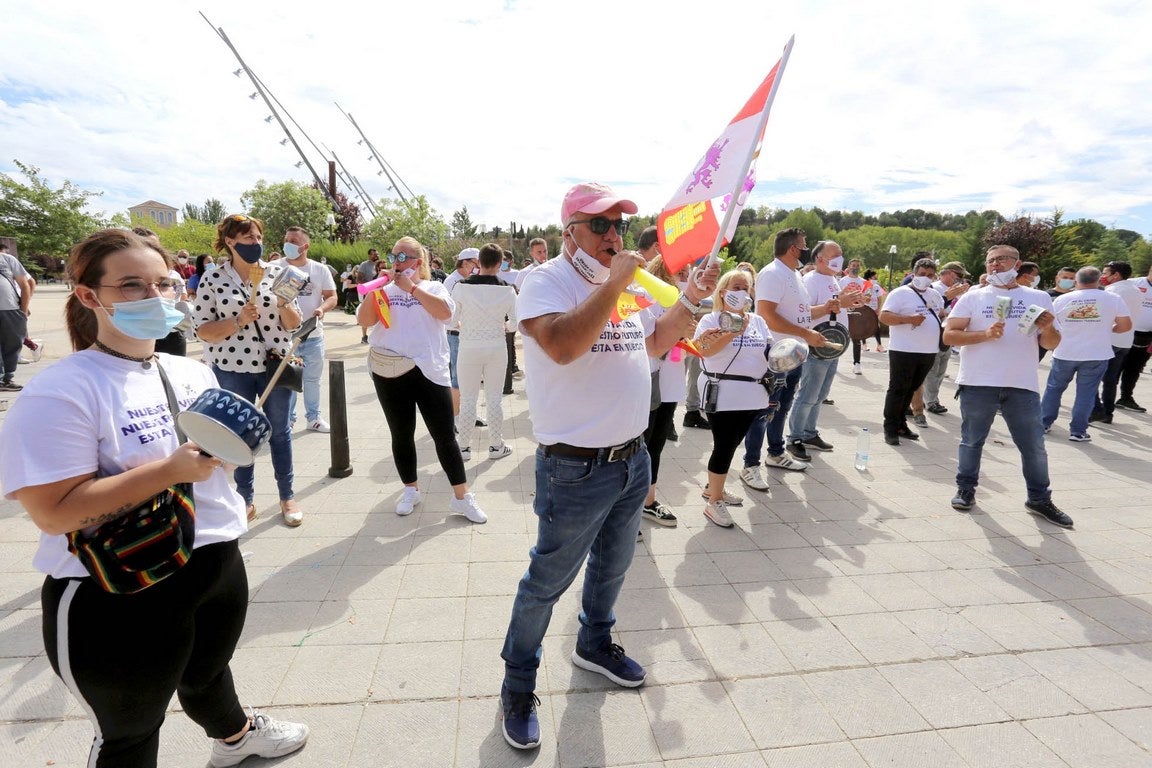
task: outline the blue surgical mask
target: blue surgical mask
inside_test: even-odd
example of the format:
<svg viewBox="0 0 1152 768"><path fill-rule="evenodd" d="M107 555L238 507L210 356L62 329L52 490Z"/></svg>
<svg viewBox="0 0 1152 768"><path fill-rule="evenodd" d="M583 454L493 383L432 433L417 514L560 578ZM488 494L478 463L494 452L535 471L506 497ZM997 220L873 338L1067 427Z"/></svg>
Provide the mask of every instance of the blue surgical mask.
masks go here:
<svg viewBox="0 0 1152 768"><path fill-rule="evenodd" d="M232 246L235 251L246 263L255 264L261 259L263 251L263 246L259 243L249 244L241 243L237 243Z"/></svg>
<svg viewBox="0 0 1152 768"><path fill-rule="evenodd" d="M1064 290L1072 290L1075 286L1075 282L1073 279L1069 279L1065 278L1058 281L1058 287Z"/></svg>
<svg viewBox="0 0 1152 768"><path fill-rule="evenodd" d="M500 271L501 271L505 272L510 271L511 264L508 262L504 262L501 264Z"/></svg>
<svg viewBox="0 0 1152 768"><path fill-rule="evenodd" d="M112 313L101 305L105 312L109 314L111 322L115 328L129 337L142 340L154 340L164 338L185 318L185 314L175 307L175 300L157 296L136 301L112 303Z"/></svg>
<svg viewBox="0 0 1152 768"><path fill-rule="evenodd" d="M299 256L299 248L296 244L286 242L282 244L283 254L286 259L291 260L296 260Z"/></svg>

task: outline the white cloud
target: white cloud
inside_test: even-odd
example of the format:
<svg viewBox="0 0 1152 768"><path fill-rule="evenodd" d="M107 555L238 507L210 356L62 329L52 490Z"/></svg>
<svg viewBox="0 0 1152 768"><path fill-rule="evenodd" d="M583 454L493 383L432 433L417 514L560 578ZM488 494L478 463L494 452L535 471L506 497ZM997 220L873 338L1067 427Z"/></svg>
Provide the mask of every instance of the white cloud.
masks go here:
<svg viewBox="0 0 1152 768"><path fill-rule="evenodd" d="M331 147L374 196L388 195L386 182L334 102L348 110L408 185L429 198L445 217L466 204L474 220L490 225L555 223L562 194L577 179L602 179L627 188L645 212L655 212L777 59L790 33L798 37L767 132L753 205L889 210L912 207L955 212L984 208L1047 215L1055 208L1152 234L1146 201L1152 116L1140 106L1152 90L1152 58L1134 31L1152 27L1152 8L1136 2L1084 2L1068 8L1040 2L880 3L716 0L705 7L594 0L577 5L489 0L332 7L261 0L240 4L214 0L199 7L228 34L248 63L315 141ZM262 102L246 98L254 90L214 31L185 3L154 4L135 0L61 9L54 4L22 4L9 10L0 68L0 171L12 171L12 158L39 166L48 178L106 191L95 207L110 212L152 197L177 206L217 196L233 209L256 180L308 179Z"/></svg>

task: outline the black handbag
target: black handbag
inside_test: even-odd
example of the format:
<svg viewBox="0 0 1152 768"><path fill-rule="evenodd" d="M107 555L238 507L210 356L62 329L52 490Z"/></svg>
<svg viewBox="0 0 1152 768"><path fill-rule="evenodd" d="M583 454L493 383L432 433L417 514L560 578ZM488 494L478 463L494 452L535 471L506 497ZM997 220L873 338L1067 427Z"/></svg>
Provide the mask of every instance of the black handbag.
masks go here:
<svg viewBox="0 0 1152 768"><path fill-rule="evenodd" d="M195 539L195 508L192 483L181 483L173 486L150 498L122 516L101 525L93 532L74 531L67 534L69 551L78 558L98 586L108 593L132 594L152 586L184 567L191 558ZM175 415L179 410L170 384L162 367L157 365L166 393L173 422L181 443L187 439L175 424Z"/></svg>
<svg viewBox="0 0 1152 768"><path fill-rule="evenodd" d="M275 384L275 388L285 388L298 393L302 392L304 367L302 359L297 356L291 356ZM284 359L278 352L268 351L266 361L267 372L271 377Z"/></svg>
<svg viewBox="0 0 1152 768"><path fill-rule="evenodd" d="M922 294L914 290L914 292L935 319L938 324L939 335L938 342L938 350L942 352L950 350L950 345L944 344L943 335L944 330L942 321L935 311L928 305Z"/></svg>

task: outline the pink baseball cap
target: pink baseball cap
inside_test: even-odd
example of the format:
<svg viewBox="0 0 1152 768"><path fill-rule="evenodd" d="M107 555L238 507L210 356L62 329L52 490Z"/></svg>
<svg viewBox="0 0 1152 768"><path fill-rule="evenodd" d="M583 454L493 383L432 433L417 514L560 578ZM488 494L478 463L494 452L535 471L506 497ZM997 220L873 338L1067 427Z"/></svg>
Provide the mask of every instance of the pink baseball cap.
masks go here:
<svg viewBox="0 0 1152 768"><path fill-rule="evenodd" d="M630 215L638 213L638 207L633 201L620 197L607 185L593 182L579 183L570 189L564 197L561 212L561 220L563 225L567 225L575 213L599 214L618 204L622 205L623 212Z"/></svg>

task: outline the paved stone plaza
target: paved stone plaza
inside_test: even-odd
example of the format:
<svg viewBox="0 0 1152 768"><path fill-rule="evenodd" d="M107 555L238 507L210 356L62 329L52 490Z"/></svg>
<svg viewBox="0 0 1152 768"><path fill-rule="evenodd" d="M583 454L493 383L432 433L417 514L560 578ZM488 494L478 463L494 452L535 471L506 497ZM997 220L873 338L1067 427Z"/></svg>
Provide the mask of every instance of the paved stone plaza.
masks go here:
<svg viewBox="0 0 1152 768"><path fill-rule="evenodd" d="M617 608L617 640L649 671L645 686L627 691L568 662L578 624L579 587L561 598L547 638L539 691L543 744L536 751L518 752L505 745L499 725L500 651L514 593L534 537L534 447L522 380L504 401L511 457L488 462L482 428L466 471L489 522L478 527L447 513L450 491L422 425L417 430L424 504L406 519L392 512L401 488L391 459L387 429L365 368L366 350L350 316L334 312L328 321L328 356L344 361L353 475L331 480L329 435L295 433L296 493L305 517L297 530L281 524L268 453L257 459L258 519L240 543L248 565L251 601L245 630L232 666L243 701L278 717L308 722L312 735L305 750L266 765L393 768L622 766L684 768L952 768L1152 766L1152 417L1119 410L1112 426L1093 425L1091 444L1069 443L1067 407L1047 440L1055 501L1077 521L1075 530L1065 531L1026 513L1019 457L999 420L986 447L976 510L967 515L950 509L960 417L951 380L945 382L947 414L932 417L919 442L889 448L876 434L866 474L852 468L858 427L879 428L888 372L886 354L864 353L864 376L854 376L846 355L820 422L835 452L815 455L806 474L765 469L771 493L747 491L732 471L728 489L747 498L731 531L707 523L700 494L711 435L680 427L680 442L665 448L659 497L681 518L674 530L642 523L643 536ZM38 533L17 503L0 500L0 766L78 768L84 764L92 726L52 672L41 647L38 573L30 565ZM43 362L19 368L22 383L68 350L61 322L64 289L50 284L36 293L30 327L49 343ZM160 765L179 768L207 766L210 743L173 704L162 734ZM1135 399L1152 406L1152 375L1144 375Z"/></svg>

